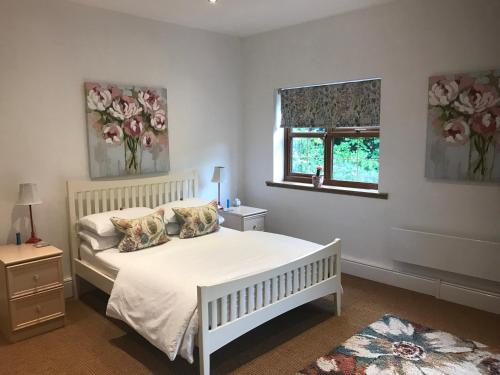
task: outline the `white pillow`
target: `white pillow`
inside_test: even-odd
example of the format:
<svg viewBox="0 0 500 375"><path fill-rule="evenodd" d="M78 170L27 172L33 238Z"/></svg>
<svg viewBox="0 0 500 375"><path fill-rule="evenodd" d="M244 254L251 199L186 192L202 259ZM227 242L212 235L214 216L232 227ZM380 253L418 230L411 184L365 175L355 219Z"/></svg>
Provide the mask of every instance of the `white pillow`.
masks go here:
<svg viewBox="0 0 500 375"><path fill-rule="evenodd" d="M118 236L111 236L103 237L96 234L92 232L85 230L81 230L78 234L81 239L82 240L91 246L92 249L96 251L109 249L117 246L120 240L121 236L117 235Z"/></svg>
<svg viewBox="0 0 500 375"><path fill-rule="evenodd" d="M110 219L111 217L115 217L127 219L132 219L147 215L155 211L146 207L136 207L134 208L126 208L128 209L110 211L86 216L80 219L79 222L80 229L85 229L103 237L119 235L119 231L116 230Z"/></svg>

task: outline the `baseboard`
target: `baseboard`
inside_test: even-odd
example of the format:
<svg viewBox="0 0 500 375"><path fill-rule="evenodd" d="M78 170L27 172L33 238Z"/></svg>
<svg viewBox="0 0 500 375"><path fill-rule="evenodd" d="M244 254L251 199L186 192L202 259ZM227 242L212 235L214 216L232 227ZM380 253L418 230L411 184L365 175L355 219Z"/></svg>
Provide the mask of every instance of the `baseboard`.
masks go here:
<svg viewBox="0 0 500 375"><path fill-rule="evenodd" d="M361 262L347 258L342 258L342 272L348 274L390 285L434 296L447 301L468 306L490 312L500 314L500 294L492 293L455 284L443 282L440 280L403 272L393 270Z"/></svg>
<svg viewBox="0 0 500 375"><path fill-rule="evenodd" d="M66 277L63 282L64 290L64 296L65 298L69 298L73 297L73 281L71 277Z"/></svg>

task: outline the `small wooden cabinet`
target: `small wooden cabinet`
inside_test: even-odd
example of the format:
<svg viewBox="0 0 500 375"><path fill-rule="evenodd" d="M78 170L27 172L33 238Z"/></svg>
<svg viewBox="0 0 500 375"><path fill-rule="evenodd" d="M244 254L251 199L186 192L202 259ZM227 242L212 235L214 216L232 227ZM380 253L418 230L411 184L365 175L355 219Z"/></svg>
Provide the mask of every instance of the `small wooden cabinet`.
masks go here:
<svg viewBox="0 0 500 375"><path fill-rule="evenodd" d="M223 226L229 228L241 231L265 231L265 217L267 213L267 210L263 209L245 206L241 206L237 207L233 207L228 210L221 213L224 218Z"/></svg>
<svg viewBox="0 0 500 375"><path fill-rule="evenodd" d="M30 244L10 245L0 246L0 327L5 337L10 341L16 341L42 333L60 327L64 326L65 306L63 286L62 263L62 251L52 246L37 248Z"/></svg>

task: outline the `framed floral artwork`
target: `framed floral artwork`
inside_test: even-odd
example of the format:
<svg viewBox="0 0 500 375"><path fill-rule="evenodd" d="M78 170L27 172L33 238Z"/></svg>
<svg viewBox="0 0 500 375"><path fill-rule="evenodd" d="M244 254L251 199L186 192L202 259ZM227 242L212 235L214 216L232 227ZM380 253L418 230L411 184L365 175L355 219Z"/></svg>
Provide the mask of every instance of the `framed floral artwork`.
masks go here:
<svg viewBox="0 0 500 375"><path fill-rule="evenodd" d="M154 88L138 86L129 86L98 82L85 82L85 89L90 171L91 178L100 178L133 175L166 173L170 170L168 131L167 90L163 88Z"/></svg>
<svg viewBox="0 0 500 375"><path fill-rule="evenodd" d="M428 115L426 177L439 179L462 180L486 182L500 182L500 70L483 71L483 72L436 76L430 78L428 93Z"/></svg>

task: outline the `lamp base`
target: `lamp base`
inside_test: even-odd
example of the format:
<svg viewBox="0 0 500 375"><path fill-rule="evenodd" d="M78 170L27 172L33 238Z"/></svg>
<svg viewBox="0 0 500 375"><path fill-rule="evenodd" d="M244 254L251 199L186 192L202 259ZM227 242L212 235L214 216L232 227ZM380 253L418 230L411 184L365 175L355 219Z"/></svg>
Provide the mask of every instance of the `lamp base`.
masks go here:
<svg viewBox="0 0 500 375"><path fill-rule="evenodd" d="M35 244L43 240L41 240L41 239L37 237L33 232L31 236L26 242L28 244Z"/></svg>

